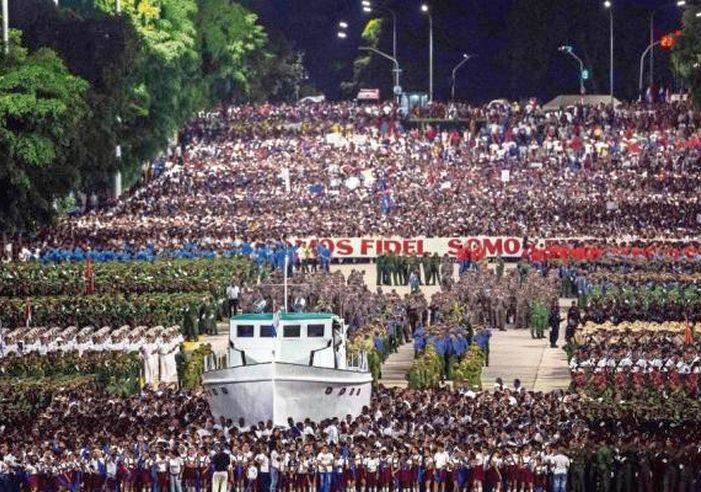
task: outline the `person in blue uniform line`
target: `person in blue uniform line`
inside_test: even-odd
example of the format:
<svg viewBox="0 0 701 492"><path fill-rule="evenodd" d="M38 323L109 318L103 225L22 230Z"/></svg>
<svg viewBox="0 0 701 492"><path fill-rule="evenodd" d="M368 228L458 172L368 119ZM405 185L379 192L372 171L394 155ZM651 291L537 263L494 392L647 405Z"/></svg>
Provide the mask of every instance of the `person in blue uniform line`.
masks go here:
<svg viewBox="0 0 701 492"><path fill-rule="evenodd" d="M415 331L413 336L414 338L413 342L414 347L415 357L416 358L425 350L426 344L426 339L424 330L422 325L418 325Z"/></svg>
<svg viewBox="0 0 701 492"><path fill-rule="evenodd" d="M489 340L492 335L490 329L485 328L477 332L474 336L474 341L480 349L481 349L485 356L485 366L489 367Z"/></svg>

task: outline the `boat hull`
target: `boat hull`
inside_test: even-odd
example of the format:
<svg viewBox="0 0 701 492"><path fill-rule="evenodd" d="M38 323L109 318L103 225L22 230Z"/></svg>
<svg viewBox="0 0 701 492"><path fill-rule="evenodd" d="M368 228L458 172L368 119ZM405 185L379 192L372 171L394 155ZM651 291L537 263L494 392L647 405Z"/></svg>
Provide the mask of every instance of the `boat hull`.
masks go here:
<svg viewBox="0 0 701 492"><path fill-rule="evenodd" d="M275 425L287 425L289 416L297 423L309 418L317 422L330 417L358 416L370 402L372 378L371 373L275 362L225 368L204 373L203 383L213 416L218 420L221 416L232 419L235 424L242 417L247 425L256 424L261 421L272 420Z"/></svg>

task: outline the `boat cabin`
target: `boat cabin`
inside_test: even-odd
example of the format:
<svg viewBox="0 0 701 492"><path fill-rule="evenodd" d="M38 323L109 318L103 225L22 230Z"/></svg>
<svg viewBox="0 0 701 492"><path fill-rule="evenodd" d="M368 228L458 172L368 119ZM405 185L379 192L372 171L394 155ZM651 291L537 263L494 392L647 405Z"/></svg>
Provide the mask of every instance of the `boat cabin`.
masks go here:
<svg viewBox="0 0 701 492"><path fill-rule="evenodd" d="M282 362L301 365L342 369L346 369L346 328L342 319L332 313L297 313L281 312L275 328L275 314L269 313L235 315L230 320L229 367L273 362Z"/></svg>

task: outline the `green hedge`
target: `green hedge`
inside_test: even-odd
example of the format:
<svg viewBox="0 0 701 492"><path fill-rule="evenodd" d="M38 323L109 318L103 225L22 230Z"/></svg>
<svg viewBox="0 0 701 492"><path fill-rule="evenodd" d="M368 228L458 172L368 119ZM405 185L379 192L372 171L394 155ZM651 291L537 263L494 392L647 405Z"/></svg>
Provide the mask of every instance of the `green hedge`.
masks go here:
<svg viewBox="0 0 701 492"><path fill-rule="evenodd" d="M419 389L431 387L438 387L443 379L443 359L437 353L432 345L428 344L427 348L415 360L407 376L409 383L409 387L413 389Z"/></svg>
<svg viewBox="0 0 701 492"><path fill-rule="evenodd" d="M181 387L188 389L194 389L200 386L202 374L204 371L204 362L205 358L213 353L212 349L210 344L203 344L187 356L183 354L178 361L178 370Z"/></svg>
<svg viewBox="0 0 701 492"><path fill-rule="evenodd" d="M481 374L485 359L484 354L477 345L472 344L467 351L459 361L455 362L451 371L452 380L456 386L463 386L472 389L482 389Z"/></svg>
<svg viewBox="0 0 701 492"><path fill-rule="evenodd" d="M248 279L251 274L251 264L249 259L244 257L228 258L169 260L93 263L93 277L96 294L119 293L141 293L208 292L221 295L233 277ZM84 293L84 263L15 263L0 264L0 296L10 297L79 295Z"/></svg>
<svg viewBox="0 0 701 492"><path fill-rule="evenodd" d="M33 326L110 326L114 328L124 325L137 326L180 325L189 336L187 328L196 324L197 331L211 326L219 315L220 302L207 292L190 292L161 294L155 293L141 295L113 294L82 296L47 296L24 299L18 298L0 298L0 311L5 326L15 327L25 325L25 310L27 303L31 303Z"/></svg>

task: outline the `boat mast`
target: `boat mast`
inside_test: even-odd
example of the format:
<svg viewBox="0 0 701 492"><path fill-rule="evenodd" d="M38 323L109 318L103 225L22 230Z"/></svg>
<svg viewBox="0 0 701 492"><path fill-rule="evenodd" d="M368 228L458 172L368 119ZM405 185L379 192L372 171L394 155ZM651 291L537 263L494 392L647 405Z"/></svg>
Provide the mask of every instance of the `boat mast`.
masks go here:
<svg viewBox="0 0 701 492"><path fill-rule="evenodd" d="M288 312L288 273L289 257L286 252L284 263L284 306L285 312Z"/></svg>

